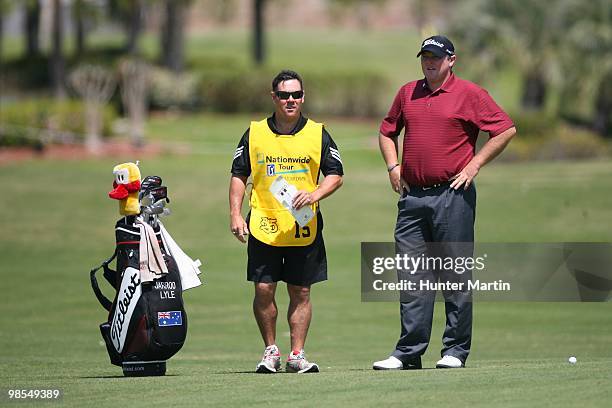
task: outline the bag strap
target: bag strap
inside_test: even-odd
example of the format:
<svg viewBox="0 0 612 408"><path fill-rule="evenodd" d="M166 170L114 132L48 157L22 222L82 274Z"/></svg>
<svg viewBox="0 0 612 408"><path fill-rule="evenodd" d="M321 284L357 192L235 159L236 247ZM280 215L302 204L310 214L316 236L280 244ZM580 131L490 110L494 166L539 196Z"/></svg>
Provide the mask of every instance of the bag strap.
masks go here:
<svg viewBox="0 0 612 408"><path fill-rule="evenodd" d="M91 285L95 295L99 302L106 310L110 312L112 305L112 301L105 297L101 291L99 287L97 279L95 275L98 270L102 268L104 269L104 276L111 285L116 289L115 285L112 281L112 275L116 276L116 272L111 270L108 266L109 263L113 261L117 254L117 248L115 248L115 252L113 254L109 259L105 261L99 266L95 268L90 271L90 277Z"/></svg>

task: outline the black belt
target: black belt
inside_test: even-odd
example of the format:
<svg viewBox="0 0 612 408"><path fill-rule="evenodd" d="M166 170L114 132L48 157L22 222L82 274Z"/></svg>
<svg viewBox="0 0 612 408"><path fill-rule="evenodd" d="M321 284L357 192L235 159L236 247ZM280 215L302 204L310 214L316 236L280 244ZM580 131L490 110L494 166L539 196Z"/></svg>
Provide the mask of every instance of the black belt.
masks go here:
<svg viewBox="0 0 612 408"><path fill-rule="evenodd" d="M450 185L452 182L452 180L448 180L450 181L447 181L431 185L427 186L421 186L413 185L409 185L410 189L417 188L415 189L428 190L444 186Z"/></svg>

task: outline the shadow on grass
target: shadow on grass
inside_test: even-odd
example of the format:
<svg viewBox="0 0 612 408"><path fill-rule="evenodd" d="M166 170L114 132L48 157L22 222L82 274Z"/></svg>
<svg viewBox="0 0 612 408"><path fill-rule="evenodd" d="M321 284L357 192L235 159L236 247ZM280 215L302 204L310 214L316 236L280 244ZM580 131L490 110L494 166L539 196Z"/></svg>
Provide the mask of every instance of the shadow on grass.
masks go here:
<svg viewBox="0 0 612 408"><path fill-rule="evenodd" d="M431 367L427 367L422 369L414 370L374 370L371 368L354 368L334 370L331 369L319 371L324 374L326 373L333 372L337 373L345 371L346 372L395 372L399 371L406 372L415 372L427 370L442 370ZM225 371L213 372L212 374L220 375L239 374L250 374L259 376L285 374L296 374L294 373L290 373L285 371L281 371L276 373L257 373L251 370L252 371ZM309 374L318 374L316 373L306 373Z"/></svg>
<svg viewBox="0 0 612 408"><path fill-rule="evenodd" d="M425 368L417 369L401 369L403 370L395 369L379 370L375 370L371 368L354 368L343 370L346 371L353 371L364 372L368 371L373 372L417 372L427 370L436 370L436 368L434 367L423 367Z"/></svg>
<svg viewBox="0 0 612 408"><path fill-rule="evenodd" d="M128 379L141 378L162 377L179 377L182 375L174 374L165 374L167 375L159 376L133 376L129 377L122 375L112 375L90 376L83 376L77 378L86 379L111 379L124 378Z"/></svg>
<svg viewBox="0 0 612 408"><path fill-rule="evenodd" d="M220 375L229 374L249 374L261 376L277 374L290 374L283 371L276 373L257 373L253 370L246 371L242 370L244 371L225 371L213 372L212 374Z"/></svg>

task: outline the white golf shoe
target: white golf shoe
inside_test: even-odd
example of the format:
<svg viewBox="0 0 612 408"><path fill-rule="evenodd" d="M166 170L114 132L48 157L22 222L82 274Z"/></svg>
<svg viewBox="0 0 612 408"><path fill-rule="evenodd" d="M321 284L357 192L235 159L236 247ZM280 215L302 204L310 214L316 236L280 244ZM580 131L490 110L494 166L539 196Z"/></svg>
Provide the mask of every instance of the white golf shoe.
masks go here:
<svg viewBox="0 0 612 408"><path fill-rule="evenodd" d="M397 358L393 356L387 357L387 359L379 361L373 363L373 370L403 370L403 365L402 361Z"/></svg>
<svg viewBox="0 0 612 408"><path fill-rule="evenodd" d="M445 355L436 363L436 368L460 368L464 367L464 366L461 360L456 357L449 355Z"/></svg>
<svg viewBox="0 0 612 408"><path fill-rule="evenodd" d="M256 369L256 373L275 373L279 371L281 367L280 352L276 345L272 345L267 347L266 346L262 360L257 365Z"/></svg>
<svg viewBox="0 0 612 408"><path fill-rule="evenodd" d="M286 364L286 371L289 373L315 373L319 372L319 368L317 364L310 362L306 359L304 354L304 350L300 350L296 355L293 351L289 354Z"/></svg>

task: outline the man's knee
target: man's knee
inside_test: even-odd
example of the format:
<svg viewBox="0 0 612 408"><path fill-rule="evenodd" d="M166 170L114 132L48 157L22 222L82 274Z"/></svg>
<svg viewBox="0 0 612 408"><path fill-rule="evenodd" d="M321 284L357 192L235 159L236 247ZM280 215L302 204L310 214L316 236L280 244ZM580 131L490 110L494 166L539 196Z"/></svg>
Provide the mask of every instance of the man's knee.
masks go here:
<svg viewBox="0 0 612 408"><path fill-rule="evenodd" d="M276 283L262 283L258 282L254 284L255 290L255 301L259 303L268 303L273 301L275 295Z"/></svg>
<svg viewBox="0 0 612 408"><path fill-rule="evenodd" d="M287 288L291 302L305 303L310 301L310 286L299 286L287 284Z"/></svg>

